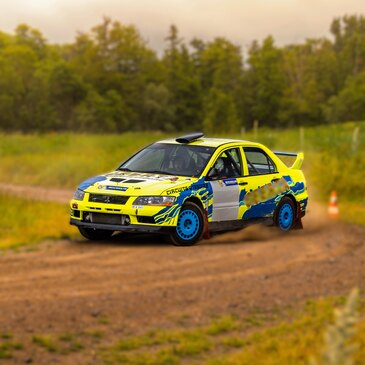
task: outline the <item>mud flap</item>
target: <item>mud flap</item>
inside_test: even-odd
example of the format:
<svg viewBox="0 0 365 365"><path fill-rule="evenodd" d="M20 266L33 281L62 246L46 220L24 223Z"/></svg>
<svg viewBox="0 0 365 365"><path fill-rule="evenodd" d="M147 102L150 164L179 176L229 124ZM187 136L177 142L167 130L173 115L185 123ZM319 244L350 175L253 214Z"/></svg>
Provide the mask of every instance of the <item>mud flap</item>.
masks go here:
<svg viewBox="0 0 365 365"><path fill-rule="evenodd" d="M209 239L211 238L211 234L210 234L209 230L208 215L206 211L205 210L204 219L204 229L203 238L205 239Z"/></svg>
<svg viewBox="0 0 365 365"><path fill-rule="evenodd" d="M294 229L298 230L299 229L303 229L302 218L301 220L302 215L300 203L298 201L297 204L297 215L295 224L293 228Z"/></svg>

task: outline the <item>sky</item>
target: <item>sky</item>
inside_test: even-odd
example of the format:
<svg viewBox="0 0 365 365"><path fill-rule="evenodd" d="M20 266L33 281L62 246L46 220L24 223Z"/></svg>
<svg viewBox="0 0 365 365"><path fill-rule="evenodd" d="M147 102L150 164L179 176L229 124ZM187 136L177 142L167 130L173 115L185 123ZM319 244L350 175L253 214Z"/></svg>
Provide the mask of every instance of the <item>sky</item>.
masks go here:
<svg viewBox="0 0 365 365"><path fill-rule="evenodd" d="M19 23L25 23L39 29L50 43L64 43L73 41L78 31L87 32L95 25L101 23L103 16L107 16L126 24L134 24L151 47L158 51L164 49L164 40L171 24L177 25L181 36L187 41L195 37L208 41L217 36L223 36L245 49L254 40L261 40L268 35L274 36L277 44L281 45L301 42L307 38L328 36L330 24L333 18L347 14L365 14L365 0L9 0L0 0L5 4L1 7L0 18L0 30L11 33Z"/></svg>

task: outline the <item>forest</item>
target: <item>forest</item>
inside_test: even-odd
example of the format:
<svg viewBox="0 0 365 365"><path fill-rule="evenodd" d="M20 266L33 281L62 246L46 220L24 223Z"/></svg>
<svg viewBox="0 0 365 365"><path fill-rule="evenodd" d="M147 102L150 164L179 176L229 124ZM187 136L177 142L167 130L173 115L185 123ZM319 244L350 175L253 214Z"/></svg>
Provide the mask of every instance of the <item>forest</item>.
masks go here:
<svg viewBox="0 0 365 365"><path fill-rule="evenodd" d="M66 131L104 133L157 130L169 132L200 129L212 133L229 133L251 128L255 120L262 126L281 128L365 120L365 17L361 15L350 15L334 19L330 25L330 36L326 38L308 39L304 43L277 46L273 37L269 36L244 48L222 37L207 41L196 38L187 41L181 38L177 27L173 25L168 29L163 52L158 53L149 46L136 27L106 17L88 32L76 34L73 44L50 44L40 31L24 24L18 25L13 34L0 32L0 129L4 132L49 132Z"/></svg>

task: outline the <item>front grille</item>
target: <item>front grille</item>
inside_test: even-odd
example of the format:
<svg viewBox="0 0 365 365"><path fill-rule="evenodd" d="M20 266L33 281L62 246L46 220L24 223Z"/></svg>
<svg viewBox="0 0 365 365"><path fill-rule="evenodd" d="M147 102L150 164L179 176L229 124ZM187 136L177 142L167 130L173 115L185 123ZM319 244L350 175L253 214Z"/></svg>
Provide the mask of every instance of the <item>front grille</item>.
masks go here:
<svg viewBox="0 0 365 365"><path fill-rule="evenodd" d="M129 225L130 221L130 220L129 216L125 215L115 214L88 212L84 212L83 221L87 222L88 223L107 224L114 225Z"/></svg>
<svg viewBox="0 0 365 365"><path fill-rule="evenodd" d="M94 194L90 194L89 197L89 202L102 203L113 204L117 204L122 205L126 204L126 203L129 198L128 196L118 196L110 195Z"/></svg>

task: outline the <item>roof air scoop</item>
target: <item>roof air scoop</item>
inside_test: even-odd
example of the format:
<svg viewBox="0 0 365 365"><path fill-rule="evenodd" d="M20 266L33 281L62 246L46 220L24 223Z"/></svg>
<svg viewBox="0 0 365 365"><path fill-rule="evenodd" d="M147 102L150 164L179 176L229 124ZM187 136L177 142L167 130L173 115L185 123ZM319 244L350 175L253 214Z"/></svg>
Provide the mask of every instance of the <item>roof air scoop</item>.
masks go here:
<svg viewBox="0 0 365 365"><path fill-rule="evenodd" d="M183 136L176 138L176 142L181 143L189 143L200 138L204 136L204 133L200 132L194 132Z"/></svg>

